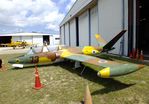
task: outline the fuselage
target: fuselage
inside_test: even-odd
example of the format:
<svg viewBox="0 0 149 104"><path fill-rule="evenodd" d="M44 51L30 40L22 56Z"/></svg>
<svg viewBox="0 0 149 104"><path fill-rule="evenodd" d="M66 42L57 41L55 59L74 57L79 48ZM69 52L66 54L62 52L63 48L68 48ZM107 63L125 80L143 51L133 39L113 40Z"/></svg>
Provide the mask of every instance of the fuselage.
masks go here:
<svg viewBox="0 0 149 104"><path fill-rule="evenodd" d="M14 67L19 67L28 64L39 64L48 63L52 63L58 60L61 60L60 55L62 51L63 49L64 51L64 49L69 51L69 52L77 54L81 54L92 55L97 54L101 52L102 48L98 48L98 49L92 46L86 46L82 48L78 47L68 47L60 50L47 52L41 52L28 54L28 53L22 56L17 57L9 60L8 63L13 64Z"/></svg>
<svg viewBox="0 0 149 104"><path fill-rule="evenodd" d="M17 66L15 67L19 66L17 67L21 66L22 68L22 65L33 64L38 64L49 63L53 63L57 61L57 59L60 59L56 54L55 52L45 52L43 53L33 54L29 55L25 55L17 57L13 59L10 59L8 62L8 63L13 64L14 67Z"/></svg>

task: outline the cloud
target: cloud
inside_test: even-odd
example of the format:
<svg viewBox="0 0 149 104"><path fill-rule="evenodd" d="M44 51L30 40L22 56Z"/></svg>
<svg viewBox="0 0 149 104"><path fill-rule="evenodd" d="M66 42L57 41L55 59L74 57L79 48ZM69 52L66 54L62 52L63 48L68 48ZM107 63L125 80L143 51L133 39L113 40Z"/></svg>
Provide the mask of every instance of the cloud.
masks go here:
<svg viewBox="0 0 149 104"><path fill-rule="evenodd" d="M32 27L39 25L46 26L43 28L51 30L58 31L59 27L58 27L60 22L61 22L64 17L66 12L59 12L61 11L70 9L71 5L73 4L75 0L39 0L1 0L0 7L0 27L5 26L21 28ZM65 7L61 7L64 5L63 4L67 2L68 4L69 5ZM62 5L62 6L57 6L57 2Z"/></svg>

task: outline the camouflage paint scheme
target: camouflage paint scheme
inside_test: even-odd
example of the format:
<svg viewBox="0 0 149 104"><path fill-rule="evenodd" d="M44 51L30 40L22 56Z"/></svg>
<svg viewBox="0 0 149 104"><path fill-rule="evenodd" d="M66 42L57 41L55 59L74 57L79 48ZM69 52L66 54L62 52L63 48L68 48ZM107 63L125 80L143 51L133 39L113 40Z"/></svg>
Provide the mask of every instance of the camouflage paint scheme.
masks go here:
<svg viewBox="0 0 149 104"><path fill-rule="evenodd" d="M83 65L88 67L96 71L98 76L102 78L107 78L124 75L127 74L134 72L144 67L143 65L133 64L118 63L118 62L106 60L104 59L98 58L91 55L98 54L96 53L90 53L93 52L95 48L91 46L84 46L88 48L73 47L69 47L65 48L60 46L60 48L58 45L57 50L58 51L48 52L42 52L30 54L27 54L23 56L18 57L14 59L9 60L8 62L12 64L18 64L16 65L23 64L40 64L48 62L52 64L53 63L57 62L57 60L62 60L64 59L73 60L73 61L82 63ZM111 41L105 45L102 49L103 50L107 50L105 47L105 46L109 48L107 49L113 49L110 47L109 46L112 44L113 47L113 42L111 43ZM99 53L103 51L95 50ZM119 33L116 37L119 36L118 38L120 38ZM114 37L114 40L118 41L117 37L116 40ZM111 44L110 45L106 45L109 44L109 43ZM89 50L87 49L90 48ZM123 32L124 34L124 31ZM101 47L100 48L101 50Z"/></svg>
<svg viewBox="0 0 149 104"><path fill-rule="evenodd" d="M78 54L72 53L67 50L61 50L60 55L63 58L67 59L81 62L82 64L88 67L89 67L94 70L98 72L97 75L100 77L104 78L108 78L112 77L119 76L131 73L137 71L137 70L142 68L144 67L143 65L131 64L117 63L119 62L111 61L107 60L98 58L93 56L84 55L82 54Z"/></svg>
<svg viewBox="0 0 149 104"><path fill-rule="evenodd" d="M118 63L114 61L110 61L108 60L102 59L92 56L87 55L80 53L80 51L74 49L76 48L69 48L67 49L62 49L56 52L45 52L34 54L29 55L21 56L15 59L9 60L9 63L14 64L39 64L48 62L52 64L53 63L57 62L57 59L67 59L80 62L84 65L91 68L92 69L96 71L98 76L104 78L108 78L118 76L124 75L130 73L131 73L138 70L139 69L143 68L143 65L132 64L128 64ZM73 51L75 50L75 52Z"/></svg>

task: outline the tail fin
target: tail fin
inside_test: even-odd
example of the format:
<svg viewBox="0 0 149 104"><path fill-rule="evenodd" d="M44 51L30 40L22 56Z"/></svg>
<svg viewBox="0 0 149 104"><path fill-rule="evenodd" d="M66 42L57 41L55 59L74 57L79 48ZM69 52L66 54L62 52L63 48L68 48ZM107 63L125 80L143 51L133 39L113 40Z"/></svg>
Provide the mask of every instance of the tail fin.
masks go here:
<svg viewBox="0 0 149 104"><path fill-rule="evenodd" d="M114 37L111 41L107 43L101 36L100 34L95 34L95 37L98 42L99 46L103 46L103 52L106 52L114 49L113 45L123 36L126 31L127 30L122 30L121 32Z"/></svg>
<svg viewBox="0 0 149 104"><path fill-rule="evenodd" d="M107 44L107 42L102 38L100 34L95 34L95 37L97 41L99 46L103 46Z"/></svg>
<svg viewBox="0 0 149 104"><path fill-rule="evenodd" d="M114 49L113 45L123 36L126 31L127 30L123 30L118 34L109 42L103 47L103 51L106 52L111 50Z"/></svg>

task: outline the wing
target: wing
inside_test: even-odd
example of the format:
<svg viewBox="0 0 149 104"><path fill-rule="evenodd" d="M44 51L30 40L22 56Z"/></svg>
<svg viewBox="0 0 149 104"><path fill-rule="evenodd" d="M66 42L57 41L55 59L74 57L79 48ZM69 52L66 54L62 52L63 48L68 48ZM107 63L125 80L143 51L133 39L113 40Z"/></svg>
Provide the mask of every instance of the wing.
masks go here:
<svg viewBox="0 0 149 104"><path fill-rule="evenodd" d="M62 58L71 60L80 62L86 66L89 67L94 70L98 72L97 74L99 77L106 78L118 76L124 75L138 70L139 69L143 67L143 65L129 64L124 64L113 61L110 61L103 59L92 56L90 56L82 54L76 54L72 53L67 50L64 50L60 52L60 57Z"/></svg>

